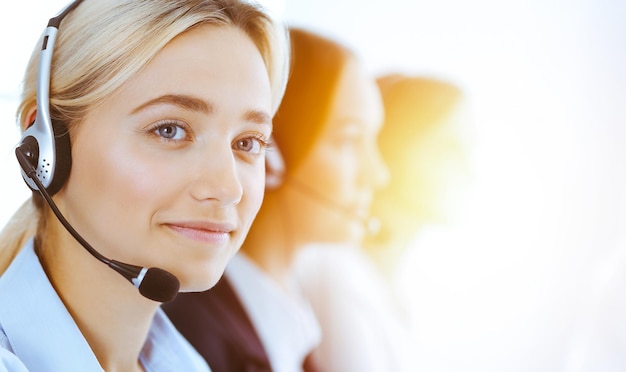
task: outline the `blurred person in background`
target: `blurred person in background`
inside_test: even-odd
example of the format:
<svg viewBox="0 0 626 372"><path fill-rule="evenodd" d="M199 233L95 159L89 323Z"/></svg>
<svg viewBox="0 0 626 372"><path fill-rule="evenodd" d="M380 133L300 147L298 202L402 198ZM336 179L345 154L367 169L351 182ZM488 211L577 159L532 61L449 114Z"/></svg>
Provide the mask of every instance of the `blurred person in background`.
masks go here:
<svg viewBox="0 0 626 372"><path fill-rule="evenodd" d="M378 138L379 147L390 174L390 181L385 187L376 192L370 214L379 225L357 243L350 246L316 244L303 249L296 260L295 272L322 325L323 341L313 355L325 371L414 371L416 367L416 342L402 298L398 298L391 279L401 253L411 245L422 227L429 224L444 223L450 216L450 209L458 206L460 199L455 189L465 187L462 181L466 172L465 149L460 130L467 119L460 90L452 84L437 79L398 75L389 75L377 79L385 108L385 121Z"/></svg>
<svg viewBox="0 0 626 372"><path fill-rule="evenodd" d="M470 115L463 92L455 84L441 79L397 74L391 74L377 78L385 108L385 124L379 138L379 147L391 174L391 182L376 194L371 211L380 224L380 231L369 236L364 242L364 248L381 269L387 278L391 278L398 263L407 249L412 246L422 230L429 226L443 225L453 222L463 208L469 183L470 170L468 162Z"/></svg>

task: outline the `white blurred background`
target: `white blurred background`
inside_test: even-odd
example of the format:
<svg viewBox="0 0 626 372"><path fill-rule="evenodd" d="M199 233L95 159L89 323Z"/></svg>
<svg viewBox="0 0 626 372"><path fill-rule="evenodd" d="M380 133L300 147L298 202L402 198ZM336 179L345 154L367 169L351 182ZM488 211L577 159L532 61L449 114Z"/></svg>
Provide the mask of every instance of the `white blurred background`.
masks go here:
<svg viewBox="0 0 626 372"><path fill-rule="evenodd" d="M358 50L372 73L403 72L440 77L456 83L467 92L474 115L472 164L475 178L468 207L456 224L438 228L424 234L419 245L407 255L399 275L400 290L408 302L418 330L420 365L424 371L578 371L580 363L572 354L581 318L603 292L592 286L626 245L626 90L626 2L620 0L474 0L369 0L277 0L270 4L291 24L304 27L332 36ZM0 75L0 119L4 129L0 138L0 227L28 195L12 153L19 136L14 117L23 69L36 40L50 18L67 2L60 0L16 2L0 24L2 56ZM611 322L625 323L623 313Z"/></svg>

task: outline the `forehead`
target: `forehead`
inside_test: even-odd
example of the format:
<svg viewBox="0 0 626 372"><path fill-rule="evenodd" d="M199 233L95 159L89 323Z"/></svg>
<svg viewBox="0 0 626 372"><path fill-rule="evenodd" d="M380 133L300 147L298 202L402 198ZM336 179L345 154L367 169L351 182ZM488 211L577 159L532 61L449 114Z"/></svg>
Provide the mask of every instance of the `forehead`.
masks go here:
<svg viewBox="0 0 626 372"><path fill-rule="evenodd" d="M193 28L181 34L169 42L154 58L145 68L150 69L165 69L161 74L159 81L166 83L177 80L180 76L173 73L179 70L187 71L193 67L197 73L205 72L186 84L197 80L201 83L208 78L218 79L222 77L229 78L240 76L236 81L241 81L249 77L249 72L256 73L261 72L262 75L268 75L261 55L253 41L241 30L234 26L202 25ZM256 64L256 70L250 70L251 64Z"/></svg>
<svg viewBox="0 0 626 372"><path fill-rule="evenodd" d="M115 104L117 108L130 112L138 106L148 101L164 95L179 95L192 96L211 103L214 108L222 110L253 110L271 113L271 92L268 73L260 53L251 39L237 27L230 26L202 25L193 28L174 38L154 56L150 62L121 86L105 105Z"/></svg>

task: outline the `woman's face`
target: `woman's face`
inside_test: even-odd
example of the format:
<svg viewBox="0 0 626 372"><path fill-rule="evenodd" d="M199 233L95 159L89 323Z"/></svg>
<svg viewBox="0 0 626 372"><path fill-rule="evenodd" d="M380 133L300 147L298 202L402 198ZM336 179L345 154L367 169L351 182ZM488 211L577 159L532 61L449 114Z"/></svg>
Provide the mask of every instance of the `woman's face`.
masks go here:
<svg viewBox="0 0 626 372"><path fill-rule="evenodd" d="M218 280L231 256L239 249L262 202L264 182L264 144L271 134L271 95L268 74L257 48L243 32L233 27L200 26L181 35L172 41L142 70L125 84L103 104L91 110L73 135L73 164L69 181L56 198L67 217L84 237L106 257L148 267L161 267L179 277L182 290L201 290L209 288Z"/></svg>
<svg viewBox="0 0 626 372"><path fill-rule="evenodd" d="M300 243L317 242L360 243L366 232L366 223L374 191L386 183L388 177L386 168L380 156L377 144L377 136L382 124L383 112L380 96L374 81L368 77L359 65L353 61L346 66L339 84L329 118L311 151L289 177L286 182L291 186L293 198L290 202L291 214L299 217L298 229L299 233L298 239Z"/></svg>

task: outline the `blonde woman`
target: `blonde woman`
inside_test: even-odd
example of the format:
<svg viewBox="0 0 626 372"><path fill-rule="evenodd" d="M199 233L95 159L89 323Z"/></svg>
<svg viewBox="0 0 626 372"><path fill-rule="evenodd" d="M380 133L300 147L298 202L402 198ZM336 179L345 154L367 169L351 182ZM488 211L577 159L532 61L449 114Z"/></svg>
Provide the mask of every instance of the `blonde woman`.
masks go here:
<svg viewBox="0 0 626 372"><path fill-rule="evenodd" d="M205 360L186 342L160 310L161 301L168 301L179 291L198 291L210 288L219 280L228 261L239 249L260 206L264 192L264 159L272 128L271 119L281 99L286 81L288 55L285 32L260 7L238 0L78 0L50 22L27 67L18 118L25 135L15 151L33 195L3 232L1 241L0 314L0 369L23 370L87 371L106 370L141 371L208 370ZM57 154L53 159L46 156L46 140L55 141ZM53 127L55 140L32 129ZM49 76L38 61L50 60Z"/></svg>

